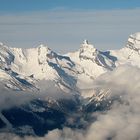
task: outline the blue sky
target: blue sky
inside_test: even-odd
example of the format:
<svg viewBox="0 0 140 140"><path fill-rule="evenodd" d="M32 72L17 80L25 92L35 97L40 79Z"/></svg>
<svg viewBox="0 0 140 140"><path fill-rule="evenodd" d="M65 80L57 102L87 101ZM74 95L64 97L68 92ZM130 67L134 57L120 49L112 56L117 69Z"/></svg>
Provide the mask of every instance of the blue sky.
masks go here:
<svg viewBox="0 0 140 140"><path fill-rule="evenodd" d="M20 47L24 48L35 47L41 43L47 44L51 48L55 51L62 53L77 50L84 39L88 39L97 48L101 50L113 49L117 49L122 48L125 44L129 35L136 32L140 31L140 0L0 0L0 42L2 42L13 47Z"/></svg>
<svg viewBox="0 0 140 140"><path fill-rule="evenodd" d="M122 9L135 8L140 7L140 1L138 0L0 0L0 11L9 12L16 12L31 11L44 10L61 9L61 8L64 9L74 10L75 9L87 9L85 10L93 9L91 10L96 9L100 10L105 9Z"/></svg>

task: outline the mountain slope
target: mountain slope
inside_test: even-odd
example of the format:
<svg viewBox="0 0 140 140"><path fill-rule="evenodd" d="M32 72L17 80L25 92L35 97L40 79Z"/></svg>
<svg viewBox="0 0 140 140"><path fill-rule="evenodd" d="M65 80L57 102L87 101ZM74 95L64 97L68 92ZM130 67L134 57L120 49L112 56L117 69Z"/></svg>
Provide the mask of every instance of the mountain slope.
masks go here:
<svg viewBox="0 0 140 140"><path fill-rule="evenodd" d="M75 88L75 78L68 74L72 72L73 72L74 63L67 57L59 55L52 51L46 46L40 45L39 47L30 49L12 48L10 48L2 44L1 43L0 50L0 63L0 67L3 71L1 72L0 78L3 74L2 73L4 73L10 77L15 78L20 82L22 81L22 83L26 81L26 83L32 84L32 82L37 83L36 81L39 80L50 80L55 81L58 86L63 90L63 88L70 90L76 89Z"/></svg>
<svg viewBox="0 0 140 140"><path fill-rule="evenodd" d="M75 128L82 127L80 118L84 116L85 122L92 118L88 118L86 114L101 110L108 109L116 98L111 99L111 94L110 89L103 87L99 89L99 88L95 86L95 80L100 78L100 76L106 73L108 74L113 71L118 67L125 64L140 67L140 33L135 33L129 37L125 47L119 50L110 50L104 52L97 49L86 40L82 44L78 51L69 53L64 55L57 54L45 45L41 45L36 48L25 49L21 48L11 48L1 43L0 44L0 107L0 131L4 132L5 131L23 134L27 134L27 130L33 135L44 135L49 130L56 128L62 128L62 126L77 127Z"/></svg>
<svg viewBox="0 0 140 140"><path fill-rule="evenodd" d="M78 77L77 85L81 90L81 88L83 89L87 87L88 85L88 87L92 86L92 82L100 75L108 71L110 71L114 69L115 67L114 61L110 58L108 57L102 52L96 49L93 45L89 44L87 40L85 40L81 46L79 50L73 53L68 53L67 56L69 56L73 62L74 62L76 66L81 68L82 70L82 72L76 76Z"/></svg>
<svg viewBox="0 0 140 140"><path fill-rule="evenodd" d="M128 64L138 66L140 67L139 60L140 62L140 56L139 52L140 48L140 41L139 39L140 33L135 33L129 37L125 47L119 50L111 50L103 52L96 49L93 45L89 44L87 40L85 40L78 51L66 54L67 55L60 55L56 53L46 46L42 44L36 48L25 49L19 48L12 48L8 47L2 43L0 43L0 75L1 79L8 80L6 87L17 89L22 89L22 87L31 88L40 90L44 87L39 87L42 80L55 82L56 87L64 92L70 92L72 91L77 93L82 91L88 88L92 88L92 84L97 77L106 72L111 71L115 68L123 64ZM10 81L12 81L10 85L8 82ZM45 90L47 89L45 86Z"/></svg>
<svg viewBox="0 0 140 140"><path fill-rule="evenodd" d="M139 32L131 35L130 35L126 44L125 47L119 50L112 50L111 49L110 54L113 56L117 58L116 62L115 62L117 66L124 64L128 64L140 67L140 62L139 64L140 60L140 34Z"/></svg>

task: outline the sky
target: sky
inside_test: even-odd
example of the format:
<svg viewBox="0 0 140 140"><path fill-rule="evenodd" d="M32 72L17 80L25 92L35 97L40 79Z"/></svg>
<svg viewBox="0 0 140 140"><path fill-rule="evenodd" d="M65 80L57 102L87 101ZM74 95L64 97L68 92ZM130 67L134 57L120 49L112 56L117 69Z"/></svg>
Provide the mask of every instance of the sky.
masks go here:
<svg viewBox="0 0 140 140"><path fill-rule="evenodd" d="M60 53L64 53L77 50L84 39L88 39L95 47L101 50L116 49L122 48L125 44L129 35L136 32L139 32L140 24L140 0L0 0L0 41L10 46L15 47L29 48L38 46L40 44L47 44L51 49Z"/></svg>
<svg viewBox="0 0 140 140"><path fill-rule="evenodd" d="M136 8L140 6L140 4L139 0L9 0L0 0L1 4L0 5L0 9L1 11L12 12L10 11L15 12L32 11L44 10L61 9L66 9L70 10L79 9L84 9L86 10L93 9L91 10L95 9L99 10L106 9L121 9Z"/></svg>

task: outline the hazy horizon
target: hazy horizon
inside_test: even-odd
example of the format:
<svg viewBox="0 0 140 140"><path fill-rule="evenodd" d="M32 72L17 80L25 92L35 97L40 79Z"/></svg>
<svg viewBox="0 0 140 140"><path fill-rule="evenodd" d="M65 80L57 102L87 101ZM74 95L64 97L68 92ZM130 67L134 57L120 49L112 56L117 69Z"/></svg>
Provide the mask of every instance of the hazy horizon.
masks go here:
<svg viewBox="0 0 140 140"><path fill-rule="evenodd" d="M41 0L40 2L36 0L35 1L31 0L30 1L24 0L24 2L19 1L15 0L12 3L1 0L0 1L2 4L0 7L0 41L10 46L15 47L28 48L35 47L40 44L47 44L51 49L60 53L64 53L77 50L84 39L88 39L90 43L100 50L117 49L122 48L125 44L129 35L140 31L139 28L140 17L139 19L140 11L140 6L137 0L131 1L126 0L122 1L112 2L111 0L107 0L106 2L94 0L93 1L89 0L85 2L79 0L75 2L73 0L65 2L64 0L60 1L47 1Z"/></svg>

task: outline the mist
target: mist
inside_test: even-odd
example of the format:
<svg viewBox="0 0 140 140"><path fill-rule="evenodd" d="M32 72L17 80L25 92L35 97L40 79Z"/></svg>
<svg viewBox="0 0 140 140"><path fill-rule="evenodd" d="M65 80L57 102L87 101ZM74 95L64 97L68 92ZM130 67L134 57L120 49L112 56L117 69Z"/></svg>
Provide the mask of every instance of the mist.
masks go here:
<svg viewBox="0 0 140 140"><path fill-rule="evenodd" d="M17 90L9 88L10 89L6 88L3 84L0 84L0 111L4 109L9 109L16 106L24 105L28 103L33 100L39 99L40 100L46 100L50 98L53 99L57 100L62 99L72 99L73 97L69 90L65 91L65 92L58 87L54 81L48 80L42 80L38 82L36 86L40 88L39 90L36 88L31 89L26 87L26 90ZM73 92L74 94L74 91Z"/></svg>
<svg viewBox="0 0 140 140"><path fill-rule="evenodd" d="M126 38L131 34L138 31L139 27L140 19L139 17L140 13L140 9L138 8L136 9L129 9L123 10L119 9L115 10L88 10L90 11L84 10L79 11L61 10L54 10L46 12L47 11L33 12L29 12L13 14L4 14L0 13L0 30L1 32L0 37L0 41L10 46L15 47L28 48L37 46L40 44L46 44L53 50L60 53L66 53L70 51L74 51L77 50L84 39L88 39L92 43L100 50L117 49L121 48L125 43L124 41L128 39Z"/></svg>
<svg viewBox="0 0 140 140"><path fill-rule="evenodd" d="M98 90L106 89L110 89L110 94L109 99L113 101L112 104L109 109L102 111L97 111L92 113L92 115L96 117L96 120L92 122L89 122L89 126L86 130L80 129L73 129L65 127L61 130L57 129L51 131L43 137L28 136L24 137L20 137L14 134L6 133L1 133L0 135L0 139L9 140L7 139L16 140L34 140L32 139L41 140L53 140L51 139L60 140L114 140L121 140L119 139L128 140L138 140L140 137L140 132L139 134L140 126L140 107L139 109L140 103L140 74L139 76L140 69L137 67L127 65L123 65L115 69L114 71L106 73L100 76L95 82L93 86L95 88ZM116 100L113 99L115 98Z"/></svg>

